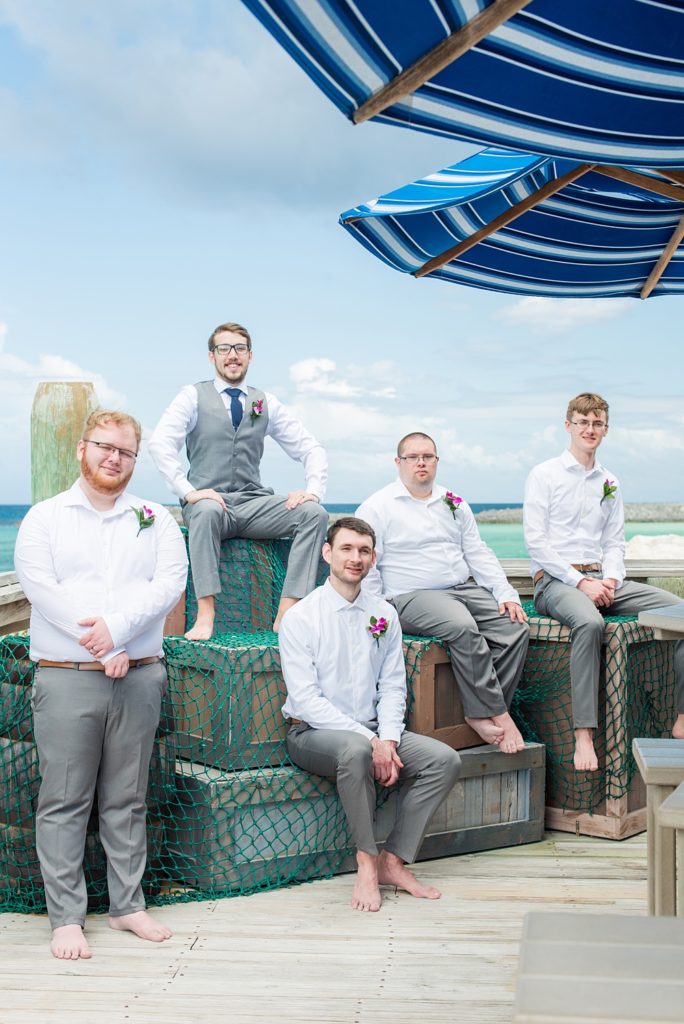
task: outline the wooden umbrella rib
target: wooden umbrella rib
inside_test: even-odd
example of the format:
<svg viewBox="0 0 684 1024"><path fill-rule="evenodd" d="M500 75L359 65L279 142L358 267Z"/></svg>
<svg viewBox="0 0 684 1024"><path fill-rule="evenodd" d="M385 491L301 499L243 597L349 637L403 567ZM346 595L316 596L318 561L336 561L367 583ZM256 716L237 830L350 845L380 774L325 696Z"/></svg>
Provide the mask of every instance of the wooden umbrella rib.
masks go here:
<svg viewBox="0 0 684 1024"><path fill-rule="evenodd" d="M554 194L589 171L596 167L592 164L580 164L565 174L547 183L535 192L497 217L492 221L461 242L428 261L412 274L418 279L431 273L457 258L492 234Z"/></svg>
<svg viewBox="0 0 684 1024"><path fill-rule="evenodd" d="M674 168L660 168L659 173L678 184L684 185L684 171Z"/></svg>
<svg viewBox="0 0 684 1024"><path fill-rule="evenodd" d="M495 0L491 4L463 26L460 30L450 35L412 65L404 70L364 102L352 115L353 122L359 124L371 118L412 93L435 75L478 43L500 25L529 4L532 0Z"/></svg>
<svg viewBox="0 0 684 1024"><path fill-rule="evenodd" d="M650 177L626 168L601 165L596 168L597 172L603 175L641 188L669 198L684 202L684 190L681 186Z"/></svg>
<svg viewBox="0 0 684 1024"><path fill-rule="evenodd" d="M684 214L680 219L671 237L641 290L640 296L643 300L648 297L656 286L684 237Z"/></svg>

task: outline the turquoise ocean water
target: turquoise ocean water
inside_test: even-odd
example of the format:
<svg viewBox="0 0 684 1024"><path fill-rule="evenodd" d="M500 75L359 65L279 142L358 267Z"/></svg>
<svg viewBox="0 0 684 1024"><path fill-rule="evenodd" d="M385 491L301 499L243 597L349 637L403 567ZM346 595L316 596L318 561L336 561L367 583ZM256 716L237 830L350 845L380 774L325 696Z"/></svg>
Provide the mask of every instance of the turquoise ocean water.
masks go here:
<svg viewBox="0 0 684 1024"><path fill-rule="evenodd" d="M521 558L526 556L523 540L522 525L518 523L511 524L499 523L494 524L480 523L479 528L482 537L499 558ZM16 536L21 519L28 509L29 505L0 505L0 572L11 570L13 566L13 553ZM626 523L626 536L628 540L637 534L650 536L668 534L684 535L684 522L659 522L639 523ZM497 503L481 504L473 503L471 507L476 512L494 508L521 507L514 503ZM330 512L353 514L356 508L356 504L330 504L325 506Z"/></svg>

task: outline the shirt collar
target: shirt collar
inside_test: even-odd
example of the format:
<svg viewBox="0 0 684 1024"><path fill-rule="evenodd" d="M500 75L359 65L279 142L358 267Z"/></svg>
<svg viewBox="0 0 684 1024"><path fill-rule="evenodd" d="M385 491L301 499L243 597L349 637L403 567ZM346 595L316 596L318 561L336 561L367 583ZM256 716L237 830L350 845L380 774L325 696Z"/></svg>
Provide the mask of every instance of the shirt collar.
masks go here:
<svg viewBox="0 0 684 1024"><path fill-rule="evenodd" d="M360 609L364 612L368 610L368 598L366 594L362 589L354 602L350 602L335 590L328 578L323 587L323 595L328 603L334 611L343 611L351 608Z"/></svg>
<svg viewBox="0 0 684 1024"><path fill-rule="evenodd" d="M595 473L603 474L605 471L599 460L595 458L593 469L587 471L571 452L569 449L565 449L560 458L562 465L567 469L571 471L579 471L587 473L587 475L591 475Z"/></svg>
<svg viewBox="0 0 684 1024"><path fill-rule="evenodd" d="M247 385L243 382L238 385L233 385L229 384L224 380L218 377L215 377L214 382L214 387L219 395L226 391L227 388L232 387L236 387L243 395L247 396Z"/></svg>
<svg viewBox="0 0 684 1024"><path fill-rule="evenodd" d="M114 506L110 509L102 511L94 508L80 485L80 477L65 493L66 497L65 502L67 506L80 506L99 515L106 517L111 517L122 514L129 510L132 506L138 500L127 491L123 492L116 500Z"/></svg>
<svg viewBox="0 0 684 1024"><path fill-rule="evenodd" d="M430 497L424 501L413 496L406 487L399 477L391 486L391 496L394 498L406 498L426 505L442 499L448 489L435 482L432 489L432 493Z"/></svg>

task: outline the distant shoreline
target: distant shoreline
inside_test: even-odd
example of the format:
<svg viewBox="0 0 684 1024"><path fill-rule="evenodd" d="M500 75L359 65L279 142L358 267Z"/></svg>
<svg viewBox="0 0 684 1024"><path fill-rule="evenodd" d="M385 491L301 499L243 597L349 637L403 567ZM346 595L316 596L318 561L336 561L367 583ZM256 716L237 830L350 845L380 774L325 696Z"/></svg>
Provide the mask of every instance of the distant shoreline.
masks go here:
<svg viewBox="0 0 684 1024"><path fill-rule="evenodd" d="M633 503L625 505L625 522L684 522L684 504L672 503ZM522 523L522 507L511 507L507 508L491 509L475 513L475 518L478 522L487 523Z"/></svg>

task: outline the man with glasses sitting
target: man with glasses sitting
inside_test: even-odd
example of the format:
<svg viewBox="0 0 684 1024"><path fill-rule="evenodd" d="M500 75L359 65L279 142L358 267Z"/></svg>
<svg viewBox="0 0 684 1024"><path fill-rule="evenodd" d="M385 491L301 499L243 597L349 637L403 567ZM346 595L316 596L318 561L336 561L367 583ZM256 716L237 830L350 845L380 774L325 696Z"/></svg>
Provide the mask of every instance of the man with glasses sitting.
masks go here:
<svg viewBox="0 0 684 1024"><path fill-rule="evenodd" d="M396 609L404 632L438 637L446 642L467 721L485 742L497 744L504 753L514 753L524 748L523 739L508 711L523 668L530 633L518 594L510 585L494 554L481 539L472 512L460 496L435 483L439 459L433 439L417 431L404 437L399 443L395 460L400 479L370 496L359 508L356 514L373 526L377 539L377 562L364 585L387 598Z"/></svg>
<svg viewBox="0 0 684 1024"><path fill-rule="evenodd" d="M619 481L595 456L608 430L608 404L599 394L583 393L570 400L564 426L570 437L569 447L562 455L535 466L527 478L524 502L524 538L530 556L536 609L571 628L570 672L575 745L574 766L577 771L596 771L599 765L592 737L598 721L598 688L605 615L621 615L679 602L674 595L650 586L625 580L624 507ZM684 642L676 643L675 661L677 718L673 730L674 737L684 738Z"/></svg>
<svg viewBox="0 0 684 1024"><path fill-rule="evenodd" d="M235 537L262 539L293 537L287 571L273 628L277 631L284 611L314 589L321 550L327 527L327 514L321 505L327 478L327 458L324 449L276 397L245 384L246 374L253 355L249 331L234 322L218 326L209 339L209 359L214 369L214 379L184 387L164 413L149 442L150 454L172 491L181 499L183 517L189 532L189 550L192 578L198 605L196 622L185 635L189 640L209 640L214 630L216 595L220 593L219 564L221 541ZM271 436L292 459L303 463L306 480L305 488L280 497L261 484L260 467L265 438ZM186 474L178 454L185 443L189 464Z"/></svg>

